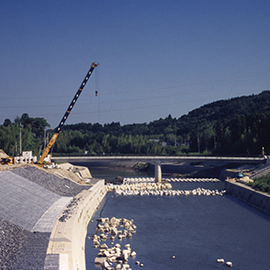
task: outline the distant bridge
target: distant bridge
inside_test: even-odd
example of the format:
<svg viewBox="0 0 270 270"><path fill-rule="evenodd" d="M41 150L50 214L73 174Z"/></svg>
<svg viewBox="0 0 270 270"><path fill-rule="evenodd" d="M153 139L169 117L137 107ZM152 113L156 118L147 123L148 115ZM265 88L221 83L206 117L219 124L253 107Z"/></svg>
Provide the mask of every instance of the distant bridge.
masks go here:
<svg viewBox="0 0 270 270"><path fill-rule="evenodd" d="M124 161L126 160L135 161L154 162L159 159L161 162L184 161L191 162L189 161L203 162L201 161L207 162L205 161L223 162L246 163L266 163L266 157L240 157L218 156L109 156L103 155L105 156L72 156L52 157L53 162L76 162L99 161Z"/></svg>
<svg viewBox="0 0 270 270"><path fill-rule="evenodd" d="M156 182L160 182L162 177L161 176L161 164L164 163L179 161L194 162L216 162L235 163L254 164L254 163L258 164L260 163L265 164L269 162L269 157L237 157L215 156L67 156L65 157L52 157L52 162L89 162L93 161L94 162L101 161L99 162L118 161L138 161L151 163L155 163L155 176Z"/></svg>

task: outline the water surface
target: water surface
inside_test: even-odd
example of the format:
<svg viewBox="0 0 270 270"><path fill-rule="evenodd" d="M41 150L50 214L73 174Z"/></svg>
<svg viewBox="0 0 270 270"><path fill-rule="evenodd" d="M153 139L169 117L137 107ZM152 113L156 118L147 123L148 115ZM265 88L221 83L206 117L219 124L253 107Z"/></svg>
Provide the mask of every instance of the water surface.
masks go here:
<svg viewBox="0 0 270 270"><path fill-rule="evenodd" d="M93 218L95 220L98 216L134 219L137 230L132 239L125 239L119 242L123 247L126 243L130 243L132 250L136 251L137 255L135 259L130 259L129 263L132 269L142 268L134 264L137 260L144 264L143 269L151 270L164 269L228 269L225 265L216 263L217 258L222 258L233 263L233 269L270 269L269 253L270 249L270 217L255 209L228 195L224 196L140 196L116 196L112 193L108 193L98 211ZM191 189L199 187L214 189L220 189L224 188L224 183L173 183L173 189ZM95 269L94 262L98 250L93 248L90 240L86 239L86 261L87 269ZM93 234L96 223L89 223L88 234ZM107 245L110 246L111 241L106 241Z"/></svg>

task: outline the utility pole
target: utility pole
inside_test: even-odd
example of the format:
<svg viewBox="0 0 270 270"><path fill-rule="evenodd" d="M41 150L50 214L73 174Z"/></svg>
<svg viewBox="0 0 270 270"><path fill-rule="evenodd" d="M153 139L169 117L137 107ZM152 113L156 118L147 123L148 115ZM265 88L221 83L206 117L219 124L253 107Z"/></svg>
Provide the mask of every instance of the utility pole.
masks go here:
<svg viewBox="0 0 270 270"><path fill-rule="evenodd" d="M199 133L197 133L197 137L198 149L198 153L200 153L200 142Z"/></svg>
<svg viewBox="0 0 270 270"><path fill-rule="evenodd" d="M17 156L17 142L15 142L15 156Z"/></svg>
<svg viewBox="0 0 270 270"><path fill-rule="evenodd" d="M22 153L22 140L21 131L22 127L20 123L19 122L20 128L20 138L19 136L20 142L20 150L19 155L23 154Z"/></svg>
<svg viewBox="0 0 270 270"><path fill-rule="evenodd" d="M44 129L44 151L45 149L47 144L46 143L46 126Z"/></svg>

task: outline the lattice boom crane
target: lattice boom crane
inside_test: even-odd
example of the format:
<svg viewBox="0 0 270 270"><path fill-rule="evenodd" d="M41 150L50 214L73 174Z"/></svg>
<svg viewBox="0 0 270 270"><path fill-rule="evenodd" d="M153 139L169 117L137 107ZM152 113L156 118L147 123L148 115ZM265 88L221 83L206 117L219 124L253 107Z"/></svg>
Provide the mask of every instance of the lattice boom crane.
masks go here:
<svg viewBox="0 0 270 270"><path fill-rule="evenodd" d="M80 95L87 82L91 75L93 71L99 64L97 64L94 62L93 62L90 69L84 79L78 90L70 104L67 110L64 115L59 124L56 128L55 131L41 157L38 162L38 164L42 164L45 158L48 154L55 143L60 131L61 131L62 127L67 119L76 102Z"/></svg>

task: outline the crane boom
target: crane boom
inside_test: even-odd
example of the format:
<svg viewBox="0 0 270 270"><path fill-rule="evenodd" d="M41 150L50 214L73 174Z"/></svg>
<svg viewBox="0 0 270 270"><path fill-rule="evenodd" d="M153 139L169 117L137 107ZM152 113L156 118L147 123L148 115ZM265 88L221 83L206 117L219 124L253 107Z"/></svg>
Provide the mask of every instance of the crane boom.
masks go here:
<svg viewBox="0 0 270 270"><path fill-rule="evenodd" d="M38 162L38 164L42 164L46 156L47 156L55 142L57 138L62 127L66 121L70 113L74 106L82 91L91 75L93 71L99 64L97 64L94 62L93 62L90 69L84 79L78 90L65 113L59 124L55 129L55 131L41 157Z"/></svg>

